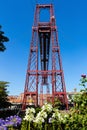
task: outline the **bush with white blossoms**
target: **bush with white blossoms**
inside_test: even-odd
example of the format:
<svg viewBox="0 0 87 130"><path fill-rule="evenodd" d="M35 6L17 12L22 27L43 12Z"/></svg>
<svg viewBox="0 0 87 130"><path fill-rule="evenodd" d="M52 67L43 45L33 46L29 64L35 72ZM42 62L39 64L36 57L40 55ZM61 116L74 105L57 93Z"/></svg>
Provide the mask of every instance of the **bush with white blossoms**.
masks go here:
<svg viewBox="0 0 87 130"><path fill-rule="evenodd" d="M26 109L26 114L24 118L24 121L28 121L30 124L32 122L33 125L31 126L35 127L36 130L38 126L39 129L41 129L44 124L44 128L48 123L57 123L63 121L63 117L61 113L60 113L58 109L52 107L52 104L51 104L46 103L42 106L41 111L39 111L36 115L37 116L33 116L35 115L35 110L34 108L30 108ZM28 128L27 126L26 129Z"/></svg>
<svg viewBox="0 0 87 130"><path fill-rule="evenodd" d="M45 103L42 107L42 109L40 110L45 111L49 113L52 112L53 106L52 108L52 104Z"/></svg>
<svg viewBox="0 0 87 130"><path fill-rule="evenodd" d="M51 104L49 104L45 103L42 107L41 110L37 115L34 121L35 125L39 125L37 126L42 127L42 124L45 123L48 117L48 114L51 113L53 108Z"/></svg>
<svg viewBox="0 0 87 130"><path fill-rule="evenodd" d="M53 110L52 119L51 118L52 122L58 122L61 121L59 122L63 121L63 117L61 113L60 114L59 110L54 108Z"/></svg>
<svg viewBox="0 0 87 130"><path fill-rule="evenodd" d="M47 113L44 111L40 111L37 115L34 121L34 122L39 123L36 121L39 121L39 118L42 118L42 122L44 122L44 119L48 118L47 117Z"/></svg>
<svg viewBox="0 0 87 130"><path fill-rule="evenodd" d="M28 108L27 107L26 112L24 119L25 120L30 122L34 120L35 109L33 108Z"/></svg>

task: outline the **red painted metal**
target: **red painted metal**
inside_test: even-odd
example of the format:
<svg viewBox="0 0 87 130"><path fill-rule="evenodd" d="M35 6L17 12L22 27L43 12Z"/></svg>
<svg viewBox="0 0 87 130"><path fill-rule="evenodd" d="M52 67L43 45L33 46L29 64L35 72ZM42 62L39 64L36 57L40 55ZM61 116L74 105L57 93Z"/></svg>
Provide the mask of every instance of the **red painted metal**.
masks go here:
<svg viewBox="0 0 87 130"><path fill-rule="evenodd" d="M28 66L27 70L26 77L25 85L23 102L22 109L25 109L29 99L32 98L34 104L37 106L39 102L39 100L42 100L43 103L43 94L44 88L46 85L46 92L49 96L51 90L52 96L52 103L54 103L55 96L56 97L61 98L62 101L65 105L66 103L66 108L68 108L68 103L67 99L66 90L62 65L60 54L60 48L58 42L58 37L57 30L54 13L53 6L52 4L48 4L44 5L41 4L37 5L36 6L36 7L34 19L34 24L32 28L32 38L31 42L29 58L28 62ZM50 20L47 22L41 22L40 19L40 11L43 9L49 9ZM38 99L39 92L39 90L42 95L42 99Z"/></svg>

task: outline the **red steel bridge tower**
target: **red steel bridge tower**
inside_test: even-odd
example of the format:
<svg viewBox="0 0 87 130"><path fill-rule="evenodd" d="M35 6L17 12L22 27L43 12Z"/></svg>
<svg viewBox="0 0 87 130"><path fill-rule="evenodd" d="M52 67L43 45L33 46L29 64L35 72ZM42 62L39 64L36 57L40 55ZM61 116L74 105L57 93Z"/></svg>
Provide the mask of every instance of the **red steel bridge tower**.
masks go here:
<svg viewBox="0 0 87 130"><path fill-rule="evenodd" d="M34 24L32 28L32 39L30 45L30 51L29 55L27 71L26 76L25 86L24 91L24 96L23 100L22 109L25 109L27 104L27 100L32 99L33 103L37 106L39 102L39 100L41 100L43 101L43 97L42 95L42 99L39 99L39 93L43 95L44 92L44 88L46 88L46 93L49 94L50 94L50 90L51 91L52 98L50 99L53 104L56 97L60 99L66 106L67 109L68 105L68 102L66 93L66 89L65 84L63 71L62 66L61 58L60 53L60 49L58 41L58 37L56 23L54 13L53 4L37 4L36 7L34 19ZM49 21L46 22L40 21L40 14L41 10L44 10L45 12L46 8L49 12Z"/></svg>

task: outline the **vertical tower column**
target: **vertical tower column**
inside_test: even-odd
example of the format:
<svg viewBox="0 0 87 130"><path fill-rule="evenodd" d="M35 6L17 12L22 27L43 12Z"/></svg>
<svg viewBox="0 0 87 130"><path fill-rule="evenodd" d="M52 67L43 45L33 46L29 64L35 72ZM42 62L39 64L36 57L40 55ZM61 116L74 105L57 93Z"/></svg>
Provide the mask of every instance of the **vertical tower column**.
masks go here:
<svg viewBox="0 0 87 130"><path fill-rule="evenodd" d="M34 19L34 24L32 28L32 38L31 42L30 49L29 57L27 70L26 77L25 85L23 102L22 109L26 109L26 105L32 104L31 103L37 106L38 104L38 99L43 101L41 102L44 103L43 99L44 97L44 89L46 86L46 99L50 99L50 100L53 104L55 100L55 98L58 98L62 103L66 105L67 108L68 104L66 92L66 90L62 65L60 54L60 50L58 42L58 37L57 30L54 13L53 5L51 4L39 4L41 5L36 5L36 7ZM49 17L50 17L49 21L43 22L45 21L40 21L41 10L49 10ZM38 96L40 93L40 91L42 96ZM38 98L42 97L41 98L41 99ZM52 91L51 93L49 92Z"/></svg>

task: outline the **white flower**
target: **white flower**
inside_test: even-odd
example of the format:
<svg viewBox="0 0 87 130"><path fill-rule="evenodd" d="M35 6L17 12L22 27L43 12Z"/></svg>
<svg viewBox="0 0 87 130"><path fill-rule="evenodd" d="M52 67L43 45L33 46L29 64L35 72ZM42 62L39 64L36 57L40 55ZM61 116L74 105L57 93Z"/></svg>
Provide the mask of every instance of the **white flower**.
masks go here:
<svg viewBox="0 0 87 130"><path fill-rule="evenodd" d="M26 110L26 114L33 113L35 113L35 109L33 108L27 108Z"/></svg>
<svg viewBox="0 0 87 130"><path fill-rule="evenodd" d="M34 113L35 113L35 109L33 108L31 108L31 112Z"/></svg>
<svg viewBox="0 0 87 130"><path fill-rule="evenodd" d="M55 118L55 113L53 113L52 118Z"/></svg>
<svg viewBox="0 0 87 130"><path fill-rule="evenodd" d="M43 117L36 117L34 121L35 123L40 124L41 124L45 121Z"/></svg>
<svg viewBox="0 0 87 130"><path fill-rule="evenodd" d="M66 114L65 113L64 118L68 118L69 116L70 115Z"/></svg>
<svg viewBox="0 0 87 130"><path fill-rule="evenodd" d="M59 109L55 109L53 110L54 112L52 116L52 118L60 118L60 114L58 110Z"/></svg>
<svg viewBox="0 0 87 130"><path fill-rule="evenodd" d="M41 125L44 121L45 122L46 117L47 119L47 113L46 112L42 110L42 111L39 112L36 117L34 121L32 122L34 122Z"/></svg>
<svg viewBox="0 0 87 130"><path fill-rule="evenodd" d="M61 115L62 114L58 113L58 118L61 119Z"/></svg>
<svg viewBox="0 0 87 130"><path fill-rule="evenodd" d="M42 111L46 111L50 113L52 110L52 105L50 104L45 103L42 107Z"/></svg>
<svg viewBox="0 0 87 130"><path fill-rule="evenodd" d="M61 113L59 113L58 109L55 109L53 110L54 112L52 116L52 122L57 121L63 121L63 117Z"/></svg>
<svg viewBox="0 0 87 130"><path fill-rule="evenodd" d="M45 119L46 117L47 119L47 113L43 111L42 111L37 114L37 118L41 117Z"/></svg>
<svg viewBox="0 0 87 130"><path fill-rule="evenodd" d="M45 112L43 112L42 115L44 118L47 118L47 113Z"/></svg>
<svg viewBox="0 0 87 130"><path fill-rule="evenodd" d="M24 120L26 120L30 122L33 121L34 117L32 114L30 115L25 115Z"/></svg>
<svg viewBox="0 0 87 130"><path fill-rule="evenodd" d="M24 120L26 120L30 122L34 120L34 116L35 110L34 108L27 108L26 110L26 114L24 118Z"/></svg>

